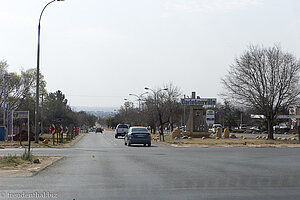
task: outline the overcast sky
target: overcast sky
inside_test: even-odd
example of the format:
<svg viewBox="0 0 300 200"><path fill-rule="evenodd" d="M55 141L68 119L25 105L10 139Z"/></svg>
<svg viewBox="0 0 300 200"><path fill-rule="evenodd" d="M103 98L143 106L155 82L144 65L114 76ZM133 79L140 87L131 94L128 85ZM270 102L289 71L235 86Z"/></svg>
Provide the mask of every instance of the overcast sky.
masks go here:
<svg viewBox="0 0 300 200"><path fill-rule="evenodd" d="M269 46L279 43L283 49L300 57L300 0L294 0L67 0L63 2L54 2L46 9L42 17L41 34L41 71L46 79L48 92L60 90L64 93L72 106L97 106L101 107L112 106L118 107L124 103L124 98L135 99L127 95L131 93L140 94L145 92L144 87L158 88L170 82L179 87L183 93L188 95L195 90L200 97L217 97L222 90L220 80L227 72L235 57L241 55L250 44ZM9 65L9 71L19 72L31 68L36 68L37 40L37 29L39 16L43 8L50 0L0 0L0 60L6 60Z"/></svg>

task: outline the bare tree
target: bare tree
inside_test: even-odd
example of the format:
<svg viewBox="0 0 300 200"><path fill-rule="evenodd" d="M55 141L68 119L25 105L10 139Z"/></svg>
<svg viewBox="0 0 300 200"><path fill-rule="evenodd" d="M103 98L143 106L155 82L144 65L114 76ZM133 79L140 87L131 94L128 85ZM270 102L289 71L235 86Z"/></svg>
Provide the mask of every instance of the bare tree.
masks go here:
<svg viewBox="0 0 300 200"><path fill-rule="evenodd" d="M287 109L288 105L293 105L299 101L299 96L300 92L299 87L299 78L300 62L292 54L283 52L281 48L277 45L273 46L275 47L267 48L256 46L250 46L248 50L244 52L244 54L238 58L236 58L234 64L231 65L228 73L222 81L223 84L227 92L225 96L232 98L241 105L255 108L261 114L265 115L268 126L268 138L273 140L273 126L277 117L281 110Z"/></svg>
<svg viewBox="0 0 300 200"><path fill-rule="evenodd" d="M171 131L173 131L173 125L181 120L182 112L182 106L180 102L180 100L181 92L179 88L171 83L164 85L164 88L168 88L168 90L166 92L166 100L165 104L166 110L166 114L168 121L170 125Z"/></svg>
<svg viewBox="0 0 300 200"><path fill-rule="evenodd" d="M153 90L148 88L148 90L151 90L152 92L148 94L147 98L145 99L145 103L148 115L148 119L152 120L151 121L152 127L154 124L154 130L156 125L159 125L161 129L161 135L164 141L164 126L167 124L171 124L171 127L176 123L180 121L180 117L182 112L181 110L182 106L181 106L179 98L181 94L181 92L179 88L175 86L171 83L170 83L166 85L161 89L159 89Z"/></svg>

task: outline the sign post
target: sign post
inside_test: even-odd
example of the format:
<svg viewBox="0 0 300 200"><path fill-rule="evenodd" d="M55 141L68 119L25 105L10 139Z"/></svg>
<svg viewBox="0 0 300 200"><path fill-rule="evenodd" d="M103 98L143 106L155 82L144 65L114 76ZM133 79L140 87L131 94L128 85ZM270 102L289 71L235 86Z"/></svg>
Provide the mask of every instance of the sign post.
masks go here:
<svg viewBox="0 0 300 200"><path fill-rule="evenodd" d="M30 136L29 119L29 111L13 111L12 124L12 141L13 139L13 119L26 119L27 117L27 121L28 137L28 151L30 151L30 148L31 142L30 138L31 134Z"/></svg>
<svg viewBox="0 0 300 200"><path fill-rule="evenodd" d="M70 140L69 135L68 126L65 127L65 131L67 139L68 140Z"/></svg>
<svg viewBox="0 0 300 200"><path fill-rule="evenodd" d="M61 143L63 143L63 127L64 126L60 125L60 131Z"/></svg>
<svg viewBox="0 0 300 200"><path fill-rule="evenodd" d="M51 131L53 143L54 146L55 140L55 125L53 122L51 125Z"/></svg>

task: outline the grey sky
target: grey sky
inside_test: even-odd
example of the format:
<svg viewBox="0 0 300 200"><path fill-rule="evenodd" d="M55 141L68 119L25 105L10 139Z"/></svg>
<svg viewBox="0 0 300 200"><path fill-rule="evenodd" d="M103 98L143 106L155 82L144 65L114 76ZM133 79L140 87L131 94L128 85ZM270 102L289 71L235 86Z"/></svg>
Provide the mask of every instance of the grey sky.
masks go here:
<svg viewBox="0 0 300 200"><path fill-rule="evenodd" d="M128 97L129 93L140 94L144 92L144 87L156 88L171 82L182 90L184 94L188 94L192 91L203 97L216 97L223 90L219 80L227 73L228 66L233 62L235 56L239 56L250 44L260 44L266 46L280 43L283 49L292 53L299 57L300 53L300 0L108 0L67 0L63 2L55 2L46 9L42 18L41 35L41 70L47 82L47 88L50 93L60 89L70 101L72 106L120 106L126 97L134 101L134 97ZM15 71L36 67L37 26L40 12L49 0L0 0L0 60L7 60L10 66L9 71Z"/></svg>

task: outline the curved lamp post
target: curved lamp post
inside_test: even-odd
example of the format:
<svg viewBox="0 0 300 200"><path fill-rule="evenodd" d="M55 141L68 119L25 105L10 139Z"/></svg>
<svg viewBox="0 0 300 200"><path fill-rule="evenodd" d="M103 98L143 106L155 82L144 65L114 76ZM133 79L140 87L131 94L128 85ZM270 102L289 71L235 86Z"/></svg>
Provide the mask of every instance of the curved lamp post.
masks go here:
<svg viewBox="0 0 300 200"><path fill-rule="evenodd" d="M37 64L36 87L36 97L35 114L35 143L38 143L39 139L39 127L38 123L39 113L39 73L40 69L39 65L40 61L40 28L41 20L43 13L47 6L56 1L65 1L63 0L53 0L46 4L46 5L43 9L41 13L39 18L38 31L38 39L37 56Z"/></svg>
<svg viewBox="0 0 300 200"><path fill-rule="evenodd" d="M131 93L128 95L133 96L137 97L137 98L139 105L139 112L140 110L140 103L142 99L141 99L143 95L148 94L148 92L144 92L146 93L143 93L139 95Z"/></svg>
<svg viewBox="0 0 300 200"><path fill-rule="evenodd" d="M153 92L154 96L154 103L158 113L160 124L160 125L162 129L160 136L160 142L161 140L161 135L163 139L164 142L164 137L163 128L161 116L160 110L157 104L157 97L159 92L162 91L167 91L168 89L169 88L164 88L157 90L159 91L154 91L153 89L146 87L143 89L148 90L149 90Z"/></svg>

